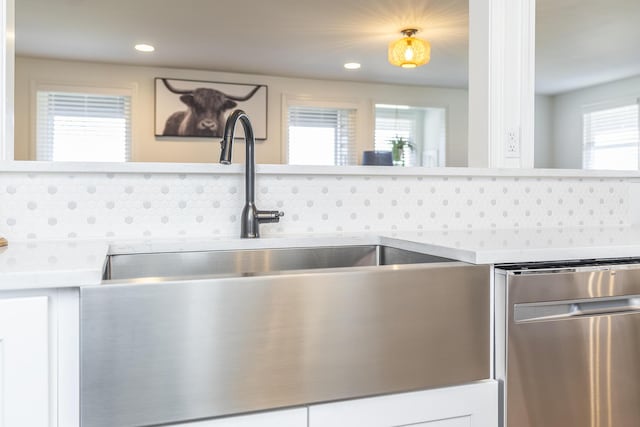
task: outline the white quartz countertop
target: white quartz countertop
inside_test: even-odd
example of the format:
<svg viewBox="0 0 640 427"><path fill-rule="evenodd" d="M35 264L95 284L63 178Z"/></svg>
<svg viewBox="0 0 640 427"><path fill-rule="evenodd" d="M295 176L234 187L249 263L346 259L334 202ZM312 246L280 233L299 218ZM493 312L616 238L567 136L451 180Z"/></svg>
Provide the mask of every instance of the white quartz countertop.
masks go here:
<svg viewBox="0 0 640 427"><path fill-rule="evenodd" d="M477 264L495 264L606 258L640 257L640 227L601 227L597 228L552 228L492 230L400 232L382 236L383 242L393 246L396 242L406 249L420 250L431 254Z"/></svg>
<svg viewBox="0 0 640 427"><path fill-rule="evenodd" d="M0 290L17 290L26 289L79 286L100 283L102 271L109 245L107 241L50 241L38 242L25 241L21 242L10 242L8 246L0 248Z"/></svg>
<svg viewBox="0 0 640 427"><path fill-rule="evenodd" d="M374 244L382 244L477 264L513 263L573 259L640 257L640 227L607 227L603 228L554 228L499 230L374 232L369 233L287 236L246 240L233 238L205 240L183 239L117 242L97 241L53 241L35 242L31 241L11 242L8 247L0 248L0 290L15 290L60 287L74 287L99 284L107 254L181 251L218 250Z"/></svg>

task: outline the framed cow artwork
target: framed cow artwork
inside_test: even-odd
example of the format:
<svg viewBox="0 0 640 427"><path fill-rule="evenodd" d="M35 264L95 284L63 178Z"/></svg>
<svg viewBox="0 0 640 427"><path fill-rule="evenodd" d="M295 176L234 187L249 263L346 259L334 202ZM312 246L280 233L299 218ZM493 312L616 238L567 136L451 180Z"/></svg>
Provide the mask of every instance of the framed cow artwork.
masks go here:
<svg viewBox="0 0 640 427"><path fill-rule="evenodd" d="M242 84L185 80L162 78L155 78L155 137L177 137L222 138L227 117L238 108L245 111L249 117L253 128L255 139L264 141L267 137L267 85ZM240 139L244 136L242 126L237 125L236 134Z"/></svg>

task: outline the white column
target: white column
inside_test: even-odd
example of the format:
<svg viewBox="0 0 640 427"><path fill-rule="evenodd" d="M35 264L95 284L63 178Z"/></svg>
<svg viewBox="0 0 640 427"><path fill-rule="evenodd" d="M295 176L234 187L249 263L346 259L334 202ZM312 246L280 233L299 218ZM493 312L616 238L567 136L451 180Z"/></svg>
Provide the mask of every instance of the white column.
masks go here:
<svg viewBox="0 0 640 427"><path fill-rule="evenodd" d="M535 0L470 0L469 63L469 136L468 163L470 167L533 168L534 115L535 27Z"/></svg>
<svg viewBox="0 0 640 427"><path fill-rule="evenodd" d="M15 47L15 0L0 0L0 109L0 160L14 160L14 79Z"/></svg>

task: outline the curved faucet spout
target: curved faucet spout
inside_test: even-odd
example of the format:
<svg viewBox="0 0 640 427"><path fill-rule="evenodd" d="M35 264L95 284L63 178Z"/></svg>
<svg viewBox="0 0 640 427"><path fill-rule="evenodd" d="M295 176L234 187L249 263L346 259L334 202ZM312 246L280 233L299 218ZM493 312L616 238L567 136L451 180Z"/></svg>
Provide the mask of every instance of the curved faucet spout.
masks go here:
<svg viewBox="0 0 640 427"><path fill-rule="evenodd" d="M243 110L237 109L227 119L221 143L221 150L220 163L225 164L231 164L233 141L234 143L235 129L239 119L244 129L246 151L245 166L245 197L246 205L255 204L255 157L254 153L255 143L253 129L248 116Z"/></svg>
<svg viewBox="0 0 640 427"><path fill-rule="evenodd" d="M248 115L242 110L238 109L233 112L226 121L221 147L220 163L225 164L231 164L232 150L236 125L239 119L243 127L245 138L246 153L245 160L245 205L242 212L241 233L241 238L255 238L259 237L259 224L266 222L279 222L279 218L285 214L283 212L275 211L259 211L255 205L255 141L253 129Z"/></svg>
<svg viewBox="0 0 640 427"><path fill-rule="evenodd" d="M246 145L247 143L247 156L251 155L252 164L254 163L253 152L255 142L253 130L249 117L243 110L237 109L228 118L225 125L221 147L220 163L225 164L231 164L232 150L236 125L239 119L240 120L244 130ZM249 153L249 146L251 146L251 153Z"/></svg>

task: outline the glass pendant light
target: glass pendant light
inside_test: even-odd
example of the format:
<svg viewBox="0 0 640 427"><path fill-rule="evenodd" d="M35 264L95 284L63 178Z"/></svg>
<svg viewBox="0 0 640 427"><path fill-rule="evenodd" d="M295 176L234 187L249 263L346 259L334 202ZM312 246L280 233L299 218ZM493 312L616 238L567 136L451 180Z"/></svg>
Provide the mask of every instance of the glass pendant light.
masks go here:
<svg viewBox="0 0 640 427"><path fill-rule="evenodd" d="M428 41L413 37L417 33L417 29L403 29L402 33L404 37L389 44L388 61L393 65L405 68L415 68L421 65L427 64L430 60L430 53L431 47Z"/></svg>

